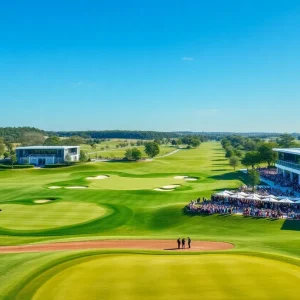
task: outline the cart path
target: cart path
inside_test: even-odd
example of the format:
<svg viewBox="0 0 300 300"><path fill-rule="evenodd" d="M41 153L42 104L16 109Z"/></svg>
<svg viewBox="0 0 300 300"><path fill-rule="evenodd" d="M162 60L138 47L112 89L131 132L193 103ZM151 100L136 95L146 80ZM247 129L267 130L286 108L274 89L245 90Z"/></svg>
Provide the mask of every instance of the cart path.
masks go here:
<svg viewBox="0 0 300 300"><path fill-rule="evenodd" d="M144 250L163 250L170 251L187 252L227 250L234 248L234 244L223 242L197 241L192 241L191 245L191 249L177 249L177 240L100 240L96 241L65 242L38 244L32 244L16 246L0 246L0 253L16 253L39 252L64 251L97 249L101 249ZM187 242L185 247L188 248Z"/></svg>

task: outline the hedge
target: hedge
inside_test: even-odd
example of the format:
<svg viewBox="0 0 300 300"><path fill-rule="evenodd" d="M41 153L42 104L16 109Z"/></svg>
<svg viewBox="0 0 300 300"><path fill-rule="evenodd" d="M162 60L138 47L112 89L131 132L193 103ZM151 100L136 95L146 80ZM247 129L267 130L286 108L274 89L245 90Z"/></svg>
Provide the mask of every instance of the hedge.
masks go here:
<svg viewBox="0 0 300 300"><path fill-rule="evenodd" d="M23 169L34 168L34 165L30 165L26 164L24 165L13 165L13 169ZM0 169L12 169L12 165L10 164L0 164Z"/></svg>

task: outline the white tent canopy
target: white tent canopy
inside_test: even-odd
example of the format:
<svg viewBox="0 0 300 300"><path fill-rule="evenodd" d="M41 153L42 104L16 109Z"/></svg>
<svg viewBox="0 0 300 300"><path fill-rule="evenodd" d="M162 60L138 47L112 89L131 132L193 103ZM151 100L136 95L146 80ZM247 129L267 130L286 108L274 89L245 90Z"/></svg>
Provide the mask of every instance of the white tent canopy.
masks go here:
<svg viewBox="0 0 300 300"><path fill-rule="evenodd" d="M277 197L273 195L269 195L267 196L262 196L262 198L272 198L277 199Z"/></svg>
<svg viewBox="0 0 300 300"><path fill-rule="evenodd" d="M235 193L227 190L226 190L224 192L231 195L231 194Z"/></svg>
<svg viewBox="0 0 300 300"><path fill-rule="evenodd" d="M281 200L278 202L283 203L295 203L293 201L287 198Z"/></svg>
<svg viewBox="0 0 300 300"><path fill-rule="evenodd" d="M268 202L278 202L278 201L275 196L267 196L269 197L265 197L261 200Z"/></svg>
<svg viewBox="0 0 300 300"><path fill-rule="evenodd" d="M241 199L245 199L246 197L240 193L236 193L231 195L230 194L230 198Z"/></svg>
<svg viewBox="0 0 300 300"><path fill-rule="evenodd" d="M223 192L219 192L213 195L223 197L228 197L231 195L226 191L221 191Z"/></svg>
<svg viewBox="0 0 300 300"><path fill-rule="evenodd" d="M252 194L250 195L245 199L250 200L260 201L261 199L261 197L257 194Z"/></svg>

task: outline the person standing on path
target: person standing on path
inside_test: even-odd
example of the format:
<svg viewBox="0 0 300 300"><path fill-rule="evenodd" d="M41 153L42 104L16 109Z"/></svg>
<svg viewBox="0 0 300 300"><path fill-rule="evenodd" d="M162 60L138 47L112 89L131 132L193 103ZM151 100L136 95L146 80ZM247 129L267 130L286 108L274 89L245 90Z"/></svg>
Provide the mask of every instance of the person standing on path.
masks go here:
<svg viewBox="0 0 300 300"><path fill-rule="evenodd" d="M178 247L178 249L180 249L181 243L180 237L177 241Z"/></svg>
<svg viewBox="0 0 300 300"><path fill-rule="evenodd" d="M185 238L182 238L182 249L185 249Z"/></svg>
<svg viewBox="0 0 300 300"><path fill-rule="evenodd" d="M188 248L191 248L191 240L188 236Z"/></svg>

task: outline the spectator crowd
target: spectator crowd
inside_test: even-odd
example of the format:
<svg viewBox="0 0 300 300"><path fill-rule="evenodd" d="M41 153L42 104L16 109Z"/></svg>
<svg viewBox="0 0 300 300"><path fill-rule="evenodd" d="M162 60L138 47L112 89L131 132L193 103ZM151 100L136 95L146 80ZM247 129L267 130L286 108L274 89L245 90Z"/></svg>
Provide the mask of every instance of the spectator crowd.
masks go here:
<svg viewBox="0 0 300 300"><path fill-rule="evenodd" d="M293 219L300 219L300 204L270 203L258 201L234 199L228 199L217 197L212 196L212 198L210 201L205 199L201 202L199 198L196 200L192 200L185 208L188 212L192 213L203 214L228 214L226 215L239 214L245 216L257 217L266 218L272 218L276 219L280 218Z"/></svg>
<svg viewBox="0 0 300 300"><path fill-rule="evenodd" d="M285 176L285 178L282 174L278 174L276 169L259 168L261 169L258 169L260 176L274 182L276 186L277 185L281 187L285 187L288 188L286 194L283 196L295 196L294 191L296 192L300 192L300 186L298 183L298 179L296 176L292 181L289 176ZM280 189L277 190L280 191Z"/></svg>

